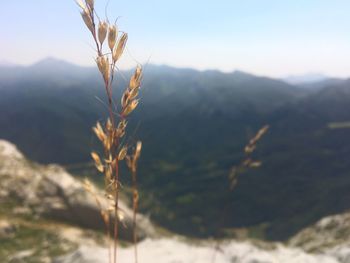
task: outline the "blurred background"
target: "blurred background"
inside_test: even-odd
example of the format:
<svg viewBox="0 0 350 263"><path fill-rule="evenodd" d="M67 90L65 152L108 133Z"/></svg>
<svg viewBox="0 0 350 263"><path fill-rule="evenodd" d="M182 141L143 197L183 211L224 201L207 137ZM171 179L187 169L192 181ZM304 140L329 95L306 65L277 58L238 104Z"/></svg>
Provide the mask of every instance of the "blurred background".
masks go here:
<svg viewBox="0 0 350 263"><path fill-rule="evenodd" d="M281 262L350 262L350 213L350 95L350 34L349 1L342 0L332 1L321 0L276 2L271 0L225 1L115 1L95 0L98 16L117 22L119 30L129 32L128 46L119 65L114 96L119 97L135 65L139 63L145 66L140 105L130 118L127 141L143 140L143 149L139 169L140 211L146 223L140 225L142 236L140 262L155 262L146 258L170 241L173 249L159 258L160 262ZM0 13L0 163L0 262L84 262L91 257L86 246L103 247L103 226L98 221L98 208L79 199L82 190L81 179L87 177L101 187L104 178L97 174L89 153L99 147L91 128L98 121L103 122L107 114L105 92L95 62L93 42L79 14L80 10L74 1L13 1L2 2ZM261 166L240 173L235 189L230 192L228 176L232 167L239 166L244 158L244 147L263 125L269 125L269 131L258 143L252 158L261 161ZM129 175L124 166L121 179L125 186L122 197L127 211L130 202ZM127 258L129 251L128 230L125 230L124 247L120 256ZM78 257L62 256L68 253L79 253Z"/></svg>

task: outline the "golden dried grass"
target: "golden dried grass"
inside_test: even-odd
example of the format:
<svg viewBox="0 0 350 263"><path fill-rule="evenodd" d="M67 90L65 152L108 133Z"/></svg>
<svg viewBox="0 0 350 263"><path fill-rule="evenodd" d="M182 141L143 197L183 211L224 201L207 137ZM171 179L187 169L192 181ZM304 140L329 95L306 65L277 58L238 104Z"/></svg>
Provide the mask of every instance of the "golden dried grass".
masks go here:
<svg viewBox="0 0 350 263"><path fill-rule="evenodd" d="M103 147L103 157L96 152L91 153L92 158L98 171L104 174L105 182L105 196L108 201L112 201L112 206L104 207L90 184L87 180L85 184L87 190L94 196L101 210L101 215L106 226L108 238L110 238L111 228L111 224L113 229L113 258L111 251L109 254L109 262L117 262L118 229L120 221L120 216L118 204L119 200L119 194L121 189L120 178L119 162L125 161L130 170L132 177L133 199L133 233L135 249L135 262L137 262L137 228L136 216L138 205L138 195L136 175L137 171L137 162L140 156L142 143L138 141L132 154L128 154L128 150L133 147L122 143L122 138L126 136L127 118L137 107L139 103L138 96L142 78L142 69L140 65L137 66L134 73L131 78L128 86L124 91L120 101L119 113L115 114L116 105L114 103L112 96L113 83L116 69L116 65L124 52L128 38L128 34L123 32L118 39L119 33L117 25L100 19L96 12L93 0L77 0L77 3L81 10L81 16L87 28L91 34L96 47L96 60L97 67L103 79L106 95L108 102L108 118L105 125L102 125L98 122L92 129ZM114 221L110 220L114 214ZM98 21L98 25L96 27L96 21Z"/></svg>

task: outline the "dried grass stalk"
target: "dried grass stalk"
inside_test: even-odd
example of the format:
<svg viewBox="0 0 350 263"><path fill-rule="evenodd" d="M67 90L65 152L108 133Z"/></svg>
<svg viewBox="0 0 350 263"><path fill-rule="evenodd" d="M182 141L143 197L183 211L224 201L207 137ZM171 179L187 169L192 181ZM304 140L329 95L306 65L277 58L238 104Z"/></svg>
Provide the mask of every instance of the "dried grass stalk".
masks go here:
<svg viewBox="0 0 350 263"><path fill-rule="evenodd" d="M90 183L86 183L86 189L95 196L96 201L101 209L101 215L107 228L108 236L111 231L110 226L113 225L113 244L114 249L113 258L113 263L117 262L118 229L121 216L118 205L119 195L121 188L120 179L119 162L126 160L127 164L130 169L132 175L133 189L133 206L134 214L133 219L135 250L135 260L137 263L137 247L136 216L138 205L138 194L136 180L137 162L140 156L141 148L141 142L137 142L133 155L128 155L129 145L122 145L121 140L125 135L127 124L127 118L137 107L139 103L138 97L142 76L142 67L138 65L130 80L129 85L124 91L121 100L120 108L114 104L112 96L113 83L116 69L116 64L124 53L128 37L127 33L123 33L118 41L118 27L114 24L109 23L107 19L102 22L98 17L94 8L94 0L77 0L77 4L81 9L81 15L86 26L91 34L96 47L96 64L104 82L104 86L108 103L108 113L109 117L103 127L99 122L93 127L93 131L103 146L103 158L96 152L91 153L92 158L98 171L104 174L105 182L105 196L107 201L112 202L107 208L103 207L92 188ZM114 222L111 221L111 212L114 216ZM112 257L110 252L109 262L112 262ZM115 114L116 108L119 108L119 112ZM96 26L96 20L98 20L98 26ZM110 50L105 53L105 49Z"/></svg>

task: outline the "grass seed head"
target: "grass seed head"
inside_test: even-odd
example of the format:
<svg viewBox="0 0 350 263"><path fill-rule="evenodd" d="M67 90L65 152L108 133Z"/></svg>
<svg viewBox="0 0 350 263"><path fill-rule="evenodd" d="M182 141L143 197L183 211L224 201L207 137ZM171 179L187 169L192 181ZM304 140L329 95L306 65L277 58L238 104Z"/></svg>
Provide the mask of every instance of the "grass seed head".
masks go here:
<svg viewBox="0 0 350 263"><path fill-rule="evenodd" d="M94 0L86 0L86 4L89 6L90 10L93 10L94 8Z"/></svg>
<svg viewBox="0 0 350 263"><path fill-rule="evenodd" d="M133 111L134 111L137 106L139 102L139 101L140 100L136 99L132 101L131 101L126 107L122 113L123 116L127 116L128 115Z"/></svg>
<svg viewBox="0 0 350 263"><path fill-rule="evenodd" d="M109 131L111 131L113 127L112 128L112 123L110 119L111 118L108 118L106 124L106 129Z"/></svg>
<svg viewBox="0 0 350 263"><path fill-rule="evenodd" d="M129 102L129 91L127 90L126 89L121 98L121 105L123 109Z"/></svg>
<svg viewBox="0 0 350 263"><path fill-rule="evenodd" d="M127 148L125 145L120 151L118 155L118 160L120 161L124 160L125 156L126 157L127 152Z"/></svg>
<svg viewBox="0 0 350 263"><path fill-rule="evenodd" d="M99 156L96 152L92 152L91 155L95 163L95 165L98 171L103 172L104 172L104 167Z"/></svg>
<svg viewBox="0 0 350 263"><path fill-rule="evenodd" d="M97 65L104 79L105 83L108 83L110 75L110 71L109 58L104 56L98 56L96 60Z"/></svg>
<svg viewBox="0 0 350 263"><path fill-rule="evenodd" d="M131 90L129 94L129 98L130 100L134 99L138 96L139 92L139 88L135 88Z"/></svg>
<svg viewBox="0 0 350 263"><path fill-rule="evenodd" d="M126 120L121 120L123 121L120 121L118 125L118 129L125 129L127 125L127 124Z"/></svg>
<svg viewBox="0 0 350 263"><path fill-rule="evenodd" d="M250 163L249 166L251 168L257 168L261 166L262 164L262 162L260 161L254 161Z"/></svg>
<svg viewBox="0 0 350 263"><path fill-rule="evenodd" d="M120 39L118 43L117 48L114 50L113 55L113 61L116 62L117 62L123 53L127 42L128 36L128 34L124 32Z"/></svg>
<svg viewBox="0 0 350 263"><path fill-rule="evenodd" d="M258 142L267 132L270 126L266 125L264 126L263 126L249 142L245 147L244 150L245 154L250 154L254 152L256 148L256 146Z"/></svg>
<svg viewBox="0 0 350 263"><path fill-rule="evenodd" d="M109 26L108 39L108 44L111 51L113 52L113 50L115 46L117 37L117 27L115 25L111 25Z"/></svg>
<svg viewBox="0 0 350 263"><path fill-rule="evenodd" d="M138 141L136 145L135 156L133 157L137 160L138 160L141 154L142 146L142 142L140 141Z"/></svg>
<svg viewBox="0 0 350 263"><path fill-rule="evenodd" d="M86 7L81 13L81 15L83 19L84 22L91 33L93 34L94 30L94 28L93 23L89 12Z"/></svg>
<svg viewBox="0 0 350 263"><path fill-rule="evenodd" d="M137 66L137 68L136 68L134 73L130 80L129 87L132 90L139 88L140 86L142 75L142 70L141 66Z"/></svg>
<svg viewBox="0 0 350 263"><path fill-rule="evenodd" d="M107 34L108 28L108 24L106 23L108 22L102 21L99 22L98 31L98 38L101 45L102 46L104 41L105 41Z"/></svg>
<svg viewBox="0 0 350 263"><path fill-rule="evenodd" d="M99 122L98 121L95 127L93 127L93 130L96 135L101 142L104 142L106 138L106 135L103 130Z"/></svg>
<svg viewBox="0 0 350 263"><path fill-rule="evenodd" d="M126 120L124 119L121 121L120 121L116 130L116 135L119 139L120 138L124 136L127 124Z"/></svg>

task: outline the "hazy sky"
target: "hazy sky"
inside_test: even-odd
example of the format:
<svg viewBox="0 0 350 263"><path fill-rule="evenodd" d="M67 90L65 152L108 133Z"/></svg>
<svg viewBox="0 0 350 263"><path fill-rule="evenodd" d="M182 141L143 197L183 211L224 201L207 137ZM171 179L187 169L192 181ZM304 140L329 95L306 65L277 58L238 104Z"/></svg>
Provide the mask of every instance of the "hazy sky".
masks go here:
<svg viewBox="0 0 350 263"><path fill-rule="evenodd" d="M110 0L108 13L111 21L120 15L119 24L121 29L129 32L128 58L123 61L125 67L130 67L136 61L171 65L181 67L191 67L199 69L219 69L225 71L242 70L257 74L279 77L288 75L314 72L337 76L350 76L350 0L191 0L179 0L175 1L159 0ZM0 15L0 60L23 64L29 64L48 56L52 56L83 65L94 64L94 53L90 37L81 20L78 8L73 0L1 0ZM104 7L107 0L95 0L100 16L104 16Z"/></svg>

